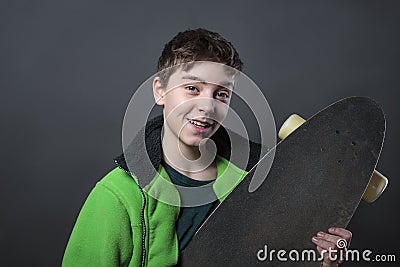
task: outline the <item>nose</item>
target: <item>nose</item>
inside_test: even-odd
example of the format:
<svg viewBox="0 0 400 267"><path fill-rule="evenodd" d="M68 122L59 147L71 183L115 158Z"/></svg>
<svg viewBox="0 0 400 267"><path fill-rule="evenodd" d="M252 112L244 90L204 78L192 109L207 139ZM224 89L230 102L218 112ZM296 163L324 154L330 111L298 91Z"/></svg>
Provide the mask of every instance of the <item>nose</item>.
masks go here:
<svg viewBox="0 0 400 267"><path fill-rule="evenodd" d="M213 98L211 97L202 97L197 100L197 107L199 111L204 113L207 114L211 114L214 112L214 108L215 102Z"/></svg>

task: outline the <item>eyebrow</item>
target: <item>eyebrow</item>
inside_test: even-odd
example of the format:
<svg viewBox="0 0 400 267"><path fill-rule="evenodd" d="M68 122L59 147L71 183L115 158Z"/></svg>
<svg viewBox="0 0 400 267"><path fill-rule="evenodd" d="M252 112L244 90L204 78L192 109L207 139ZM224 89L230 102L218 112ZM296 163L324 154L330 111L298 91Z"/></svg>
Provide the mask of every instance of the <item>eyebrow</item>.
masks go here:
<svg viewBox="0 0 400 267"><path fill-rule="evenodd" d="M201 78L196 76L190 75L186 75L181 78L184 79L196 81L203 83L208 83L208 82ZM228 81L224 82L219 83L221 84L217 84L217 85L224 87L228 89L232 89L233 87L233 83Z"/></svg>

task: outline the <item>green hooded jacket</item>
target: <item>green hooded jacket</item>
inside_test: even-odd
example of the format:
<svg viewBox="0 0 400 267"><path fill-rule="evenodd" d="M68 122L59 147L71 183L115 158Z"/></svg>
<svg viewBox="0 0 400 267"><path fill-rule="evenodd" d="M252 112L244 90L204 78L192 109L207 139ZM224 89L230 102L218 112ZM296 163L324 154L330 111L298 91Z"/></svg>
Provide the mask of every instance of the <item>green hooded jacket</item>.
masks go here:
<svg viewBox="0 0 400 267"><path fill-rule="evenodd" d="M125 153L115 159L117 166L96 184L84 203L73 229L64 254L62 266L173 266L178 263L179 253L175 224L179 214L179 193L171 183L167 173L161 164L161 130L163 122L163 117L157 117L149 122L133 141ZM241 142L243 149L250 148L250 155L245 168L240 168L228 160L230 151L230 147L226 141L227 131L221 127L213 137L218 149L217 163L218 175L213 188L219 200L223 201L226 197L243 178L257 161L260 150L259 146L249 141ZM144 160L145 152L149 161ZM232 132L228 136L232 139Z"/></svg>

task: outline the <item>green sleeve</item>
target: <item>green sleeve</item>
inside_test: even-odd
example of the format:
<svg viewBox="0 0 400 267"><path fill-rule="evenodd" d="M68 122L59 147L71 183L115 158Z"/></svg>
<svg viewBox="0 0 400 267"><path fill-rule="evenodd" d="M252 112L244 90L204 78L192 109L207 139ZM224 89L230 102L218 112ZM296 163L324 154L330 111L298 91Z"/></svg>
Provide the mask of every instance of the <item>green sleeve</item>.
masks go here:
<svg viewBox="0 0 400 267"><path fill-rule="evenodd" d="M88 197L78 217L67 245L63 260L62 266L66 267L71 266L127 266L131 258L133 249L132 240L132 236L129 217L125 208L118 198L116 194L102 184L97 184Z"/></svg>

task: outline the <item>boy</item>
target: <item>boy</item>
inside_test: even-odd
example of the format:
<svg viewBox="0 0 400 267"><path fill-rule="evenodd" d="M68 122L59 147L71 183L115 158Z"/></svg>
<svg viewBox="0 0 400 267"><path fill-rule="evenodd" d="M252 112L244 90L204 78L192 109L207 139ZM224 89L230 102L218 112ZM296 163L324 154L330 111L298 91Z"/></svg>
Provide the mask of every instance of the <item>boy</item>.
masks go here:
<svg viewBox="0 0 400 267"><path fill-rule="evenodd" d="M148 122L142 131L133 140L127 150L115 160L118 166L108 174L97 184L88 197L81 211L68 243L63 260L63 266L172 266L178 264L180 250L185 247L201 224L214 208L230 191L217 192L214 187L206 187L215 180L222 181L225 173L236 183L240 181L250 168L255 164L259 147L250 141L250 159L245 171L230 163L226 145L228 131L220 126L225 117L229 105L236 73L235 70L241 71L243 65L235 48L218 34L204 29L197 29L179 33L166 45L158 62L158 76L153 79L153 93L156 104L163 106L163 115ZM349 243L352 234L347 230L338 228L329 229L329 233L319 232L312 240L317 246L318 252L336 247L337 239L344 238ZM187 203L193 200L193 195L185 193L181 188L202 187L207 188L200 196L204 201L199 204ZM216 144L216 154L212 153L207 141L210 137ZM321 266L337 266L337 262L332 262L326 257ZM149 164L146 163L145 157L149 157ZM164 181L172 182L172 186Z"/></svg>

